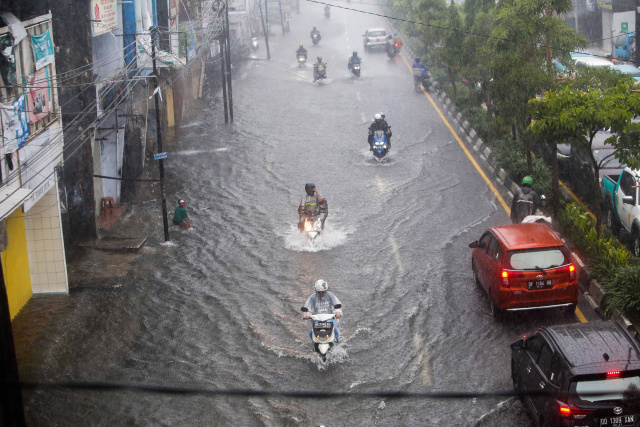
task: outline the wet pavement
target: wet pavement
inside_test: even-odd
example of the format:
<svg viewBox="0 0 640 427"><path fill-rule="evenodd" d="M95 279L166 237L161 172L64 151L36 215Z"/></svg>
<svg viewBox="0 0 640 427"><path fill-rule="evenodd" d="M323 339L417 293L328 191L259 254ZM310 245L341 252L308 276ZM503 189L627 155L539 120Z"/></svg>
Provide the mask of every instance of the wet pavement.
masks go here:
<svg viewBox="0 0 640 427"><path fill-rule="evenodd" d="M302 3L302 14L295 16L290 34L270 38L272 59L237 66L234 80L235 124L225 126L219 99L199 110L181 127L179 138L165 142L167 186L171 210L180 197L186 200L194 230L171 229L171 241L164 244L159 202L139 203L159 198L159 189L148 184L109 231L121 237L150 237L141 251L104 257L83 254L69 296L36 296L13 322L22 380L87 381L180 387L357 392L390 391L498 391L511 389L509 343L540 326L566 322L560 313L525 313L494 321L489 312L487 298L471 279L469 243L490 226L507 223L509 218L466 157L426 96L414 92L411 73L402 57L391 61L382 53L362 54L362 78L354 79L345 67L351 51L362 49L362 32L382 25L377 17L333 8L330 21L323 18L322 5ZM25 392L25 410L29 425L379 425L524 426L531 422L516 398L418 399L343 398L330 400L275 397L192 396L124 390L104 391L43 389ZM343 302L344 315L340 324L341 343L325 365L314 356L300 308L321 277ZM306 182L314 182L331 207L324 234L312 245L297 232L297 207ZM373 115L384 110L394 133L392 152L378 163L368 150L365 133ZM319 47L308 46L310 59L320 55L328 64L328 80L313 85L311 65L299 69L294 52L300 42L307 44L313 24L323 33ZM258 55L266 56L263 39Z"/></svg>

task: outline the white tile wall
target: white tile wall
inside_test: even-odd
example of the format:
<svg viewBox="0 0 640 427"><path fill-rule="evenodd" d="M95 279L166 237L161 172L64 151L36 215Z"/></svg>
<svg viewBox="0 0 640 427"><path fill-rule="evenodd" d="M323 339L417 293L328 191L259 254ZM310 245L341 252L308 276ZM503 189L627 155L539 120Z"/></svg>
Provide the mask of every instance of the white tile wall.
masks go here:
<svg viewBox="0 0 640 427"><path fill-rule="evenodd" d="M25 221L32 288L33 293L68 293L68 282L58 199L57 181L56 186L40 199L25 215Z"/></svg>

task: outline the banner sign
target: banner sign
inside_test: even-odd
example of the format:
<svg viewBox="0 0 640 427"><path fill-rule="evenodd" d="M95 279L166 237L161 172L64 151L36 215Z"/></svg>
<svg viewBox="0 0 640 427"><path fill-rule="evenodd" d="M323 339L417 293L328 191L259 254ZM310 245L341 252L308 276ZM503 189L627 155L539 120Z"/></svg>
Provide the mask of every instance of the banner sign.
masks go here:
<svg viewBox="0 0 640 427"><path fill-rule="evenodd" d="M192 60L196 55L196 44L195 31L194 26L192 21L187 22L187 57Z"/></svg>
<svg viewBox="0 0 640 427"><path fill-rule="evenodd" d="M2 119L5 153L11 153L22 147L29 137L29 128L26 107L26 98L24 94L12 103L0 104L0 110Z"/></svg>
<svg viewBox="0 0 640 427"><path fill-rule="evenodd" d="M93 34L94 37L107 33L118 27L117 12L117 0L92 0L91 5L91 14Z"/></svg>
<svg viewBox="0 0 640 427"><path fill-rule="evenodd" d="M49 64L54 62L54 51L49 29L47 29L43 34L39 35L35 35L31 36L32 46L36 63L36 71L44 67Z"/></svg>
<svg viewBox="0 0 640 427"><path fill-rule="evenodd" d="M28 89L27 96L29 119L29 123L32 124L40 120L48 115L50 111L50 102L51 96L49 86L47 67L39 70L33 75L26 77L26 85Z"/></svg>

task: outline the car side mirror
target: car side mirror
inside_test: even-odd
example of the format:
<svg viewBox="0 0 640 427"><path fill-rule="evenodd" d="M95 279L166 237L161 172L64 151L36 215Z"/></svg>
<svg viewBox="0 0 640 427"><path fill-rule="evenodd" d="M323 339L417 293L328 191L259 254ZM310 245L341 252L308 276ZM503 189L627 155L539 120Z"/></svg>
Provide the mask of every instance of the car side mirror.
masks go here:
<svg viewBox="0 0 640 427"><path fill-rule="evenodd" d="M624 196L622 200L623 202L623 204L634 205L635 203L633 196Z"/></svg>
<svg viewBox="0 0 640 427"><path fill-rule="evenodd" d="M302 308L301 306L301 311L304 312L308 312L309 310L308 308L303 306Z"/></svg>
<svg viewBox="0 0 640 427"><path fill-rule="evenodd" d="M472 242L467 245L471 248L475 248L479 247L479 241L477 240Z"/></svg>
<svg viewBox="0 0 640 427"><path fill-rule="evenodd" d="M339 309L343 306L341 304L337 304L335 305L334 306L335 309Z"/></svg>
<svg viewBox="0 0 640 427"><path fill-rule="evenodd" d="M522 339L520 339L514 342L510 345L512 350L514 351L518 351L524 348L524 343Z"/></svg>

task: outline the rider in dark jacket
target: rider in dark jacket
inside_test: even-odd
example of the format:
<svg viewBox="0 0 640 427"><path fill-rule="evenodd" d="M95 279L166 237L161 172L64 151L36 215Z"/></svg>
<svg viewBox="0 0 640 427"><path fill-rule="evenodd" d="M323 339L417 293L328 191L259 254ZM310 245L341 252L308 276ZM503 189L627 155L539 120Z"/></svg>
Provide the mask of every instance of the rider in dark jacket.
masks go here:
<svg viewBox="0 0 640 427"><path fill-rule="evenodd" d="M355 63L360 63L362 58L358 57L357 51L353 51L353 52L352 56L349 57L348 64L348 69L351 70L352 70L353 66Z"/></svg>
<svg viewBox="0 0 640 427"><path fill-rule="evenodd" d="M304 56L306 59L307 55L307 49L304 48L302 42L301 44L300 42L299 47L296 51L296 56Z"/></svg>
<svg viewBox="0 0 640 427"><path fill-rule="evenodd" d="M381 114L375 114L374 118L374 122L372 122L369 128L368 142L370 146L370 150L373 150L373 135L375 131L380 130L384 131L387 136L387 145L389 149L390 147L388 141L389 134L389 130L388 126L385 121L382 120Z"/></svg>
<svg viewBox="0 0 640 427"><path fill-rule="evenodd" d="M525 176L522 181L522 187L519 188L514 196L512 203L510 216L513 223L521 223L526 216L534 215L540 204L540 199L537 194L532 189L533 180L531 176Z"/></svg>

